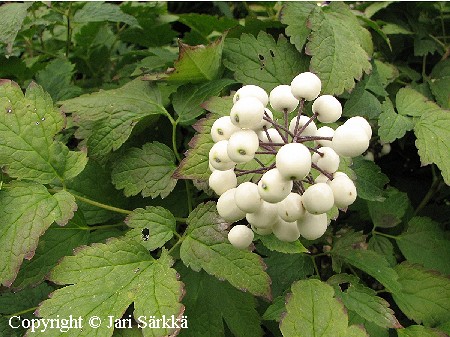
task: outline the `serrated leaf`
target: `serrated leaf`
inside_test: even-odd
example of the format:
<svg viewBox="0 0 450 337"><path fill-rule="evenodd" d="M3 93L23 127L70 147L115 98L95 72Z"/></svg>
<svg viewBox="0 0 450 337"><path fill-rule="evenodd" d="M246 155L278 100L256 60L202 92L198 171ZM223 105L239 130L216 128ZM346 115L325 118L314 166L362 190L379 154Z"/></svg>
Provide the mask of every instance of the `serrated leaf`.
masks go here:
<svg viewBox="0 0 450 337"><path fill-rule="evenodd" d="M213 275L220 279L225 279L230 282L233 286L242 290L246 290L255 295L270 299L271 297L270 284L270 278L264 270L266 269L261 257L247 250L240 250L234 247L228 242L226 230L228 226L217 214L215 203L211 202L199 206L188 216L188 226L184 239L180 249L180 256L184 264L196 271L204 270L209 274Z"/></svg>
<svg viewBox="0 0 450 337"><path fill-rule="evenodd" d="M109 90L102 90L98 92L84 95L68 100L62 102L62 110L73 114L75 123L79 128L75 134L77 138L84 139L83 144L87 144L89 156L104 162L107 155L121 147L125 141L129 138L133 129L136 124L144 119L148 124L156 122L159 115L165 115L168 113L162 105L163 99L162 95L157 86L144 81L139 78L129 82L120 88Z"/></svg>
<svg viewBox="0 0 450 337"><path fill-rule="evenodd" d="M429 100L419 92L411 88L402 88L397 92L396 99L396 107L399 114L406 116L420 117L426 115L431 115L435 112L439 112L441 109L437 104Z"/></svg>
<svg viewBox="0 0 450 337"><path fill-rule="evenodd" d="M436 329L428 328L423 326L417 325L413 325L403 329L401 329L397 330L398 337L447 337L449 336L445 333Z"/></svg>
<svg viewBox="0 0 450 337"><path fill-rule="evenodd" d="M150 196L154 198L158 196L165 197L172 191L178 181L171 177L176 170L175 161L175 156L170 148L160 142L145 143L141 148L129 148L126 153L115 161L112 172L112 181L117 189L124 189L124 194L127 196L135 195L141 192L144 197Z"/></svg>
<svg viewBox="0 0 450 337"><path fill-rule="evenodd" d="M273 235L266 235L264 236L256 236L262 242L264 246L270 250L275 251L282 253L291 254L304 253L309 251L297 240L293 242L285 242L281 241Z"/></svg>
<svg viewBox="0 0 450 337"><path fill-rule="evenodd" d="M418 323L422 323L426 326L435 326L450 319L450 281L448 277L445 277L438 273L425 269L419 265L415 265L405 262L395 267L395 269L399 276L398 280L401 285L401 288L393 292L393 297L395 302L406 316Z"/></svg>
<svg viewBox="0 0 450 337"><path fill-rule="evenodd" d="M431 72L429 82L430 88L439 105L447 109L450 109L450 61L448 59L438 62Z"/></svg>
<svg viewBox="0 0 450 337"><path fill-rule="evenodd" d="M209 337L225 337L224 321L233 335L237 337L261 337L263 332L260 326L261 323L259 315L255 308L256 303L254 298L248 293L242 292L233 287L227 282L222 282L202 271L196 272L183 268L181 272L186 289L186 295L183 300L186 306L186 315L189 321L189 328L181 330L180 337L187 336L198 337L196 336Z"/></svg>
<svg viewBox="0 0 450 337"><path fill-rule="evenodd" d="M176 221L174 216L167 210L162 207L155 207L149 206L144 209L140 208L135 210L126 218L125 223L132 229L125 235L134 239L149 250L152 251L163 246L168 241L171 239L176 231Z"/></svg>
<svg viewBox="0 0 450 337"><path fill-rule="evenodd" d="M337 300L334 296L334 291L332 287L316 279L302 280L294 283L291 288L292 292L287 299L286 308L287 314L282 318L280 329L284 337L334 337L361 336L363 330L359 332L353 327L348 327L348 318L342 303ZM363 333L362 336L367 336Z"/></svg>
<svg viewBox="0 0 450 337"><path fill-rule="evenodd" d="M309 41L306 46L306 53L312 56L311 61L310 69L319 76L322 82L322 94L335 94L339 95L345 91L349 91L355 87L355 79L358 80L362 77L363 72L368 73L371 69L371 65L369 61L369 54L373 48L370 33L360 25L357 18L345 4L336 2L325 7L317 8L309 20L312 31L308 38Z"/></svg>
<svg viewBox="0 0 450 337"><path fill-rule="evenodd" d="M223 89L236 82L230 79L217 79L219 80L210 81L206 83L193 85L191 84L179 87L177 91L173 96L172 102L174 110L178 116L178 121L183 124L192 121L199 116L204 113L204 109L200 105L211 97L219 94Z"/></svg>
<svg viewBox="0 0 450 337"><path fill-rule="evenodd" d="M307 70L307 65L308 61L306 57L298 52L283 36L280 36L276 42L271 35L264 32L260 32L257 37L247 34L242 34L240 39L230 38L226 40L226 47L224 51L224 65L234 72L234 78L245 85L255 83L267 91L271 90L276 86L282 84L290 84L293 78L298 74Z"/></svg>
<svg viewBox="0 0 450 337"><path fill-rule="evenodd" d="M382 111L380 115L378 120L379 128L378 133L382 141L387 143L392 142L397 139L402 138L406 133L408 131L413 130L415 122L411 117L398 114L395 111L392 103L388 97L382 104Z"/></svg>
<svg viewBox="0 0 450 337"><path fill-rule="evenodd" d="M357 157L353 159L352 169L356 175L356 180L355 182L357 190L358 197L366 200L375 201L384 201L384 193L383 189L384 185L388 183L389 179L386 175L382 173L380 167L375 164L374 162L366 160L361 157Z"/></svg>
<svg viewBox="0 0 450 337"><path fill-rule="evenodd" d="M127 24L133 27L139 26L137 19L131 15L127 14L122 11L118 5L109 3L105 3L101 1L96 1L94 2L88 2L79 10L74 14L73 21L76 23L101 22L105 21L116 22L122 22Z"/></svg>
<svg viewBox="0 0 450 337"><path fill-rule="evenodd" d="M410 204L407 194L398 190L394 188L390 188L386 190L385 195L386 199L382 202L376 201L368 201L368 207L370 216L373 222L374 226L379 227L388 228L393 227L401 223L402 219Z"/></svg>
<svg viewBox="0 0 450 337"><path fill-rule="evenodd" d="M58 317L82 317L85 322L94 315L100 317L103 323L97 330L87 324L81 329L72 330L72 336L108 336L112 335L114 327L108 327L108 316L120 319L127 308L134 302L134 318L155 316L156 318L169 317L177 317L183 313L184 307L180 302L183 295L183 285L177 278L177 272L171 267L173 262L171 257L164 251L159 259L153 259L143 246L131 239L112 239L105 244L95 244L79 249L74 256L65 257L58 266L53 269L49 279L58 284L71 284L53 292L51 298L41 303L37 311L37 316L45 318ZM164 336L176 333L176 329L161 326L152 330L148 327L143 329L143 336ZM27 336L60 336L60 331L56 329L33 333L28 331Z"/></svg>
<svg viewBox="0 0 450 337"><path fill-rule="evenodd" d="M450 139L450 110L439 110L431 111L422 115L414 126L414 132L417 138L416 144L422 165L429 165L427 164L435 163L440 170L446 184L450 186L450 156L448 155L450 152L450 144L448 140Z"/></svg>
<svg viewBox="0 0 450 337"><path fill-rule="evenodd" d="M363 319L363 318L356 313L352 311L348 311L349 320L349 324L364 326L367 332L370 337L389 337L389 329L379 327L379 326L373 323Z"/></svg>
<svg viewBox="0 0 450 337"><path fill-rule="evenodd" d="M391 266L395 266L397 264L397 260L395 256L394 250L394 246L391 241L387 238L380 235L374 235L369 239L368 248L370 250L372 250L379 254L384 256Z"/></svg>
<svg viewBox="0 0 450 337"><path fill-rule="evenodd" d="M32 82L24 95L17 83L7 80L0 80L0 163L9 176L21 179L27 179L42 183L60 182L75 176L82 171L87 162L86 153L71 151L62 143L54 140L55 135L63 129L65 124L65 119L63 114L56 110L50 97L41 87Z"/></svg>
<svg viewBox="0 0 450 337"><path fill-rule="evenodd" d="M47 64L45 68L36 73L36 80L43 88L43 89L49 93L55 102L64 99L68 99L81 94L82 90L81 88L72 84L71 81L75 65L64 59L55 59Z"/></svg>
<svg viewBox="0 0 450 337"><path fill-rule="evenodd" d="M370 3L370 5L365 8L364 13L366 17L370 18L379 11L387 7L394 2L392 1L384 1L382 2L376 2Z"/></svg>
<svg viewBox="0 0 450 337"><path fill-rule="evenodd" d="M63 197L67 198L67 203L72 203L72 212L77 208L72 196L62 193L59 200L50 194L44 186L39 184L23 182L12 182L8 189L0 191L0 260L4 262L0 269L0 283L6 286L10 287L16 277L24 258L31 259L35 252L40 237L54 221L58 221L63 213L59 207Z"/></svg>
<svg viewBox="0 0 450 337"><path fill-rule="evenodd" d="M33 286L43 281L45 277L63 256L71 255L74 248L88 243L89 231L83 218L79 210L64 228L53 225L40 238L35 254L31 260L25 260L22 265L16 278L12 286L13 290L22 289L28 286Z"/></svg>
<svg viewBox="0 0 450 337"><path fill-rule="evenodd" d="M418 263L429 269L433 269L448 275L450 274L450 266L449 262L450 252L450 243L444 231L440 228L439 224L429 218L423 217L415 217L410 220L406 231L397 237L397 243L402 253L410 263Z"/></svg>
<svg viewBox="0 0 450 337"><path fill-rule="evenodd" d="M302 51L304 45L311 30L308 26L308 20L313 11L317 6L317 4L313 2L287 2L283 7L281 11L280 19L283 24L287 25L286 30L286 35L290 37L290 42L296 46L297 50Z"/></svg>
<svg viewBox="0 0 450 337"><path fill-rule="evenodd" d="M282 295L277 297L273 300L271 305L267 308L262 317L264 321L265 320L273 320L278 322L281 320L282 316L285 311L285 297L286 296Z"/></svg>
<svg viewBox="0 0 450 337"><path fill-rule="evenodd" d="M354 89L345 103L343 111L343 115L348 117L361 116L365 117L368 119L376 119L379 115L381 111L381 105L379 101L373 94L366 90L368 80L366 79L359 82Z"/></svg>
<svg viewBox="0 0 450 337"><path fill-rule="evenodd" d="M18 33L22 26L23 22L27 15L27 9L32 5L28 3L7 3L0 6L0 17L2 17L2 23L0 26L0 42L6 44L7 55L11 54L12 51L12 47Z"/></svg>

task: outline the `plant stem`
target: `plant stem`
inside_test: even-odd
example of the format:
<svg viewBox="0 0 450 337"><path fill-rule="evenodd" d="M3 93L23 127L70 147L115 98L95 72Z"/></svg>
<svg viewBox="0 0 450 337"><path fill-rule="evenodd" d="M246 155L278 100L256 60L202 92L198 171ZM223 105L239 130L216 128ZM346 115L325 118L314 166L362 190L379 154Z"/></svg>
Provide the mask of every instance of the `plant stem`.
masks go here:
<svg viewBox="0 0 450 337"><path fill-rule="evenodd" d="M319 269L315 260L316 255L315 257L315 255L310 255L310 257L311 257L315 272L319 278L320 279L321 279L321 275L320 274Z"/></svg>
<svg viewBox="0 0 450 337"><path fill-rule="evenodd" d="M307 126L317 118L317 113L314 113L306 123L300 129L295 132L294 140L292 141L296 142L298 138L299 138L301 134L307 127ZM303 136L302 138L304 138Z"/></svg>
<svg viewBox="0 0 450 337"><path fill-rule="evenodd" d="M65 53L67 59L69 56L71 41L72 36L71 19L70 20L71 14L71 8L72 4L73 3L69 2L69 6L67 12L66 11L67 23L67 27L66 46L66 51Z"/></svg>
<svg viewBox="0 0 450 337"><path fill-rule="evenodd" d="M396 240L399 238L396 236L391 235L384 233L380 232L373 230L375 231L372 231L373 234L383 236L387 238L393 239Z"/></svg>
<svg viewBox="0 0 450 337"><path fill-rule="evenodd" d="M440 178L434 178L431 186L427 193L422 200L416 209L413 214L415 216L426 206L433 196L441 187L441 182L442 182Z"/></svg>
<svg viewBox="0 0 450 337"><path fill-rule="evenodd" d="M312 168L313 168L317 170L324 175L329 179L331 180L333 179L333 175L323 170L316 165L316 164L313 163L311 164Z"/></svg>
<svg viewBox="0 0 450 337"><path fill-rule="evenodd" d="M178 164L182 160L180 155L177 149L176 138L176 134L177 122L172 119L171 121L172 125L172 145L173 151L178 162Z"/></svg>
<svg viewBox="0 0 450 337"><path fill-rule="evenodd" d="M185 179L185 186L187 197L187 204L189 213L191 213L193 209L192 200L191 192L190 190L189 181Z"/></svg>
<svg viewBox="0 0 450 337"><path fill-rule="evenodd" d="M81 201L92 205L101 208L115 212L123 214L127 214L127 215L132 213L132 211L112 206L95 201L85 197L83 197L73 193L74 192L68 192L70 193L77 199ZM50 188L49 191L53 191Z"/></svg>

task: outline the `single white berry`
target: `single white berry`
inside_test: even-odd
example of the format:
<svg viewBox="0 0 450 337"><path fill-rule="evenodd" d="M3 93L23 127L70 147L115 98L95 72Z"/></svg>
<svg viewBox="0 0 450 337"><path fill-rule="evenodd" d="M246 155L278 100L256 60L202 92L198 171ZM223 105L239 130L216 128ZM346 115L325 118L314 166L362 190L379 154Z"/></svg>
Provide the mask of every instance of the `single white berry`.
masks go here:
<svg viewBox="0 0 450 337"><path fill-rule="evenodd" d="M246 213L252 213L256 212L262 207L263 201L260 196L258 191L258 187L255 183L249 182L245 182L241 184L236 188L235 197L236 206Z"/></svg>
<svg viewBox="0 0 450 337"><path fill-rule="evenodd" d="M374 153L372 151L368 151L363 157L364 159L369 161L373 161L375 160Z"/></svg>
<svg viewBox="0 0 450 337"><path fill-rule="evenodd" d="M211 172L213 172L217 170L212 166L210 161L208 161L208 167Z"/></svg>
<svg viewBox="0 0 450 337"><path fill-rule="evenodd" d="M269 99L268 95L264 89L258 86L254 85L246 85L237 90L233 98L233 103L235 103L239 100L245 97L254 97L258 99L265 106L267 106Z"/></svg>
<svg viewBox="0 0 450 337"><path fill-rule="evenodd" d="M264 236L267 235L272 234L272 227L264 228L260 228L256 227L253 225L251 225L251 228L256 234Z"/></svg>
<svg viewBox="0 0 450 337"><path fill-rule="evenodd" d="M221 195L218 200L216 207L219 214L224 220L231 223L243 219L245 216L245 212L244 212L238 208L235 202L234 197L235 192L236 188L228 190Z"/></svg>
<svg viewBox="0 0 450 337"><path fill-rule="evenodd" d="M357 191L355 186L352 180L347 177L343 176L339 176L331 180L327 183L332 190L334 198L334 203L338 208L343 209L354 203L356 199L357 195Z"/></svg>
<svg viewBox="0 0 450 337"><path fill-rule="evenodd" d="M269 128L272 126L272 123L268 121L263 118L259 124L254 127L252 127L253 130L258 131L263 130L264 127ZM271 110L267 108L265 108L264 111L265 111L264 116L265 118L269 118L272 120L274 119L273 114Z"/></svg>
<svg viewBox="0 0 450 337"><path fill-rule="evenodd" d="M364 129L356 125L341 125L335 130L331 146L340 156L349 157L355 157L362 154L368 149L370 140L367 135Z"/></svg>
<svg viewBox="0 0 450 337"><path fill-rule="evenodd" d="M277 208L277 204L270 203L263 201L261 206L257 212L251 213L247 213L246 216L247 221L253 226L257 228L265 229L272 228L273 224L277 221L278 217Z"/></svg>
<svg viewBox="0 0 450 337"><path fill-rule="evenodd" d="M209 162L214 169L221 170L228 170L234 168L236 163L232 161L228 155L227 149L228 145L228 140L221 140L213 145L209 152Z"/></svg>
<svg viewBox="0 0 450 337"><path fill-rule="evenodd" d="M321 82L318 76L310 72L305 72L298 75L292 80L291 85L291 91L294 96L298 99L302 99L303 98L308 101L311 101L317 98L320 93L321 89Z"/></svg>
<svg viewBox="0 0 450 337"><path fill-rule="evenodd" d="M276 203L281 201L288 196L292 189L293 185L293 181L285 179L278 169L274 168L264 173L258 183L258 190L260 195L262 199L270 203Z"/></svg>
<svg viewBox="0 0 450 337"><path fill-rule="evenodd" d="M337 178L338 177L346 177L347 179L351 179L350 178L346 173L339 171L337 171L333 173L333 179Z"/></svg>
<svg viewBox="0 0 450 337"><path fill-rule="evenodd" d="M248 247L252 242L254 238L254 234L252 230L246 226L244 225L236 225L229 231L228 235L228 239L231 244L235 247L239 249L244 249Z"/></svg>
<svg viewBox="0 0 450 337"><path fill-rule="evenodd" d="M340 102L333 96L329 95L324 95L317 98L312 105L312 109L313 113L318 114L317 118L320 122L325 123L332 123L337 121L341 117L342 113L342 106Z"/></svg>
<svg viewBox="0 0 450 337"><path fill-rule="evenodd" d="M230 113L230 117L233 124L241 128L252 128L258 125L262 120L264 115L264 111L265 107L257 98L249 96L239 99L233 106Z"/></svg>
<svg viewBox="0 0 450 337"><path fill-rule="evenodd" d="M293 118L290 122L289 127L290 132L294 134L295 130L295 127L297 123L297 119L298 119L297 134L307 122L308 124L304 130L300 133L300 136L316 136L317 131L317 127L313 120L312 120L308 123L308 122L311 118L305 115L301 115L299 118L297 116Z"/></svg>
<svg viewBox="0 0 450 337"><path fill-rule="evenodd" d="M272 229L273 233L280 241L289 242L293 242L299 239L300 235L300 233L296 221L292 222L288 222L280 218L279 218L277 222L273 225Z"/></svg>
<svg viewBox="0 0 450 337"><path fill-rule="evenodd" d="M304 217L303 217L297 221L297 225L301 236L308 240L315 240L321 237L325 232L327 228L328 224L327 214L322 214L314 215L316 214L311 214L307 212Z"/></svg>
<svg viewBox="0 0 450 337"><path fill-rule="evenodd" d="M279 132L274 128L267 128L266 130L262 130L257 132L258 138L263 142L268 143L266 142L279 143L284 143L283 139ZM269 139L270 136L270 141Z"/></svg>
<svg viewBox="0 0 450 337"><path fill-rule="evenodd" d="M220 196L222 194L228 190L237 186L237 178L234 169L224 171L216 170L212 172L209 178L209 184L210 188L214 190L214 192Z"/></svg>
<svg viewBox="0 0 450 337"><path fill-rule="evenodd" d="M367 135L369 139L371 138L372 134L372 130L370 125L365 118L364 118L360 116L356 116L348 119L344 124L345 125L355 125L359 127L363 128Z"/></svg>
<svg viewBox="0 0 450 337"><path fill-rule="evenodd" d="M304 207L309 213L316 214L326 213L328 211L334 206L334 201L333 192L331 188L325 183L320 183L309 186L305 191L302 196L302 202Z"/></svg>
<svg viewBox="0 0 450 337"><path fill-rule="evenodd" d="M269 97L269 101L272 108L277 111L282 111L291 112L296 109L299 103L298 99L294 97L291 91L291 87L288 85L280 85L271 90Z"/></svg>
<svg viewBox="0 0 450 337"><path fill-rule="evenodd" d="M279 171L282 176L286 179L297 180L301 180L310 172L311 168L311 155L309 149L301 143L289 143L281 147L276 155L276 167Z"/></svg>
<svg viewBox="0 0 450 337"><path fill-rule="evenodd" d="M315 178L314 182L317 184L318 183L327 183L329 180L329 178L323 174L321 173Z"/></svg>
<svg viewBox="0 0 450 337"><path fill-rule="evenodd" d="M321 126L317 131L315 136L320 137L333 137L335 131L331 127L325 126ZM330 140L315 140L316 144L322 146L331 147L332 141Z"/></svg>
<svg viewBox="0 0 450 337"><path fill-rule="evenodd" d="M297 220L305 214L305 210L302 203L302 196L297 193L290 193L286 198L277 204L277 209L279 217L288 222L292 222Z"/></svg>
<svg viewBox="0 0 450 337"><path fill-rule="evenodd" d="M380 155L383 156L389 154L391 151L391 145L388 143L384 143L386 144L382 144L382 149L381 147Z"/></svg>
<svg viewBox="0 0 450 337"><path fill-rule="evenodd" d="M231 160L237 163L243 163L251 161L254 157L255 153L259 146L259 140L257 135L254 130L249 129L245 129L233 133L228 141L227 148L227 154Z"/></svg>
<svg viewBox="0 0 450 337"><path fill-rule="evenodd" d="M229 116L224 116L219 118L213 123L213 124L211 128L211 135L214 142L217 142L221 140L228 140L233 133L239 130L240 130L240 128L233 124Z"/></svg>
<svg viewBox="0 0 450 337"><path fill-rule="evenodd" d="M333 173L338 169L340 161L340 157L332 148L328 147L322 147L316 150L322 154L321 156L319 153L314 153L312 156L312 162L316 164L319 168L329 173Z"/></svg>

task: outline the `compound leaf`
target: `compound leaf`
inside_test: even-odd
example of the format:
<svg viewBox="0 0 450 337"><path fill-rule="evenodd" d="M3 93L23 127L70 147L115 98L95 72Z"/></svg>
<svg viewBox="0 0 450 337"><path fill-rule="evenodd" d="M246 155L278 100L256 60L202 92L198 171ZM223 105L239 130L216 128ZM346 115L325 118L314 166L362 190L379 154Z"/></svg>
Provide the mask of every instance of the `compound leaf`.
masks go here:
<svg viewBox="0 0 450 337"><path fill-rule="evenodd" d="M180 256L185 265L196 271L204 270L209 274L213 275L220 279L225 279L231 283L234 287L248 291L252 294L270 299L271 298L270 285L270 278L264 270L265 266L261 257L247 250L240 250L232 246L227 239L227 230L228 224L223 222L217 213L215 203L210 202L199 206L188 217L188 226L186 235L180 249Z"/></svg>
<svg viewBox="0 0 450 337"><path fill-rule="evenodd" d="M145 197L150 196L154 198L158 196L165 197L172 191L178 181L171 177L176 170L175 161L175 156L170 148L159 142L145 143L141 148L130 148L124 155L117 159L113 165L112 176L112 183L119 189L123 189L126 196L136 195L140 192Z"/></svg>
<svg viewBox="0 0 450 337"><path fill-rule="evenodd" d="M50 280L61 285L70 284L53 292L51 298L41 303L37 311L37 316L45 318L58 316L63 317L82 317L85 322L94 315L99 317L103 323L97 330L86 324L80 329L71 330L73 336L108 336L112 335L114 327L108 327L108 316L120 319L127 308L134 302L134 318L153 316L157 318L168 317L178 317L184 311L184 307L180 302L183 295L183 285L178 279L175 269L171 268L173 262L171 257L164 251L158 260L152 258L143 246L131 239L117 239L113 238L105 244L96 244L78 249L74 256L65 257L53 270L50 276ZM159 328L143 328L143 336L165 336L175 333L177 329L168 328L161 325ZM39 335L46 336L60 336L60 332L57 328L33 334L28 332L29 336Z"/></svg>

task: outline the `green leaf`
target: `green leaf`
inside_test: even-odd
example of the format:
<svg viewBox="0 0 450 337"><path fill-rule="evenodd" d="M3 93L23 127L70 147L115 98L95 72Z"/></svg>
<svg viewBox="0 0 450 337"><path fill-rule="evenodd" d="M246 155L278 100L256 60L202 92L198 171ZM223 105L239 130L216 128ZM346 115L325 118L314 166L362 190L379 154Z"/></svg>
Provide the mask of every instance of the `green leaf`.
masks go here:
<svg viewBox="0 0 450 337"><path fill-rule="evenodd" d="M397 139L402 138L406 133L414 128L414 122L412 118L408 116L404 116L396 113L394 109L393 105L389 98L386 98L382 105L382 112L379 117L378 123L379 125L379 129L378 133L380 138L383 142L392 142Z"/></svg>
<svg viewBox="0 0 450 337"><path fill-rule="evenodd" d="M259 324L261 324L259 315L255 308L256 303L254 298L248 293L242 292L232 286L227 282L222 282L204 272L195 272L186 268L182 268L181 271L182 278L186 288L186 295L183 300L186 306L186 310L185 314L188 318L189 322L189 328L181 330L180 337L196 337L200 336L205 337L225 337L224 321L233 335L237 337L259 337L264 334Z"/></svg>
<svg viewBox="0 0 450 337"><path fill-rule="evenodd" d="M265 320L273 320L278 322L281 320L282 316L285 311L285 296L278 296L273 300L271 305L267 308L262 317L264 321Z"/></svg>
<svg viewBox="0 0 450 337"><path fill-rule="evenodd" d="M101 22L105 21L116 22L122 22L127 24L130 26L139 26L138 20L132 16L123 12L118 5L109 3L105 3L101 1L94 2L88 2L79 10L74 14L73 21L76 23Z"/></svg>
<svg viewBox="0 0 450 337"><path fill-rule="evenodd" d="M288 296L286 306L287 314L282 318L280 329L284 337L333 337L366 336L363 330L358 331L353 327L348 327L348 318L342 303L337 300L334 296L334 291L332 287L316 279L298 281L291 286L292 294Z"/></svg>
<svg viewBox="0 0 450 337"><path fill-rule="evenodd" d="M398 113L405 116L422 117L427 115L431 116L436 112L440 112L442 109L435 103L429 100L419 92L413 89L409 88L402 88L397 92L396 99L396 106Z"/></svg>
<svg viewBox="0 0 450 337"><path fill-rule="evenodd" d="M355 182L357 190L358 197L366 200L375 201L384 201L384 194L383 187L389 182L389 178L384 174L382 173L380 168L374 162L366 160L361 157L357 157L353 159L353 163L352 168L356 175L356 180Z"/></svg>
<svg viewBox="0 0 450 337"><path fill-rule="evenodd" d="M180 249L180 256L185 265L196 271L204 270L209 274L213 275L221 279L225 279L231 283L234 287L248 291L252 294L269 299L271 298L270 287L270 279L264 270L265 266L261 257L247 250L240 250L234 247L228 242L227 235L227 230L228 224L224 223L217 213L215 203L210 202L199 206L188 217L188 228L186 229L185 238Z"/></svg>
<svg viewBox="0 0 450 337"><path fill-rule="evenodd" d="M135 195L141 192L144 197L150 196L154 198L158 196L165 197L172 191L178 181L171 177L176 170L175 161L175 156L170 148L160 142L145 143L141 148L129 148L124 155L117 159L113 165L112 176L112 181L117 189L124 189L124 194L127 196Z"/></svg>
<svg viewBox="0 0 450 337"><path fill-rule="evenodd" d="M179 87L177 91L173 96L172 104L175 111L177 113L179 122L183 124L188 123L204 113L204 109L200 105L213 96L219 95L223 89L236 82L230 79L220 79L205 83L193 85L191 84Z"/></svg>
<svg viewBox="0 0 450 337"><path fill-rule="evenodd" d="M27 15L27 9L32 5L29 3L7 3L0 6L0 16L2 19L2 23L0 26L0 42L6 44L6 49L7 55L11 54L13 45L17 35L22 26L23 22Z"/></svg>
<svg viewBox="0 0 450 337"><path fill-rule="evenodd" d="M447 337L448 335L443 332L436 329L433 329L418 325L413 325L403 329L398 329L397 331L398 337Z"/></svg>
<svg viewBox="0 0 450 337"><path fill-rule="evenodd" d="M109 90L102 90L98 92L84 95L68 100L62 102L62 110L73 114L76 124L79 128L76 134L77 138L84 139L83 144L87 144L89 156L104 161L105 156L121 147L125 141L129 138L133 129L136 124L144 119L147 123L156 122L158 115L165 115L167 112L162 105L163 98L157 86L144 81L139 78L126 84L121 88Z"/></svg>
<svg viewBox="0 0 450 337"><path fill-rule="evenodd" d="M370 5L365 8L364 13L366 17L370 18L375 14L381 10L387 7L394 2L392 1L385 1L381 2L376 2L370 3Z"/></svg>
<svg viewBox="0 0 450 337"><path fill-rule="evenodd" d="M347 279L343 279L338 281L335 286L336 296L341 299L346 308L355 312L367 321L372 322L381 327L388 328L399 328L401 326L394 314L393 310L389 308L389 303L382 298L377 296L374 290L364 285L359 283L359 280L352 278ZM338 285L344 283L351 283L345 291L342 291ZM328 283L332 282L333 277L327 281Z"/></svg>
<svg viewBox="0 0 450 337"><path fill-rule="evenodd" d="M379 227L388 228L393 227L401 223L402 219L410 204L407 194L398 190L394 188L390 188L386 190L385 195L386 199L382 202L376 201L368 201L368 206L370 215L373 222L374 226Z"/></svg>
<svg viewBox="0 0 450 337"><path fill-rule="evenodd" d="M83 217L78 210L75 215L64 228L53 225L40 238L35 254L31 260L25 260L22 265L16 278L12 286L13 289L22 289L28 286L34 286L43 281L45 277L64 255L71 255L74 248L88 243L89 232Z"/></svg>
<svg viewBox="0 0 450 337"><path fill-rule="evenodd" d="M36 74L36 80L43 88L43 89L49 93L54 101L57 101L74 97L79 95L82 93L82 89L72 84L71 81L75 65L64 59L55 59L47 64L47 66Z"/></svg>
<svg viewBox="0 0 450 337"><path fill-rule="evenodd" d="M68 204L72 204L71 213L76 209L76 204L74 198L66 192L59 192L52 196L43 185L33 183L21 182L12 182L7 190L0 190L0 224L1 228L0 243L0 259L8 262L2 266L0 273L0 283L6 286L10 287L16 277L24 258L31 259L34 255L40 237L48 228L55 221L61 224L66 222L68 216L60 208L63 199ZM68 209L64 205L66 212Z"/></svg>
<svg viewBox="0 0 450 337"><path fill-rule="evenodd" d="M308 26L308 21L309 17L317 6L317 4L313 2L286 2L281 11L280 19L283 24L287 25L286 30L286 35L290 37L290 42L295 45L298 51L302 51L304 45L311 30Z"/></svg>
<svg viewBox="0 0 450 337"><path fill-rule="evenodd" d="M424 217L415 217L410 220L406 231L397 237L397 243L402 253L410 263L418 263L429 269L433 269L447 275L450 275L450 267L448 260L450 253L450 243L445 233L441 228L439 224L428 218Z"/></svg>
<svg viewBox="0 0 450 337"><path fill-rule="evenodd" d="M256 236L264 245L264 246L270 250L288 254L304 253L309 251L301 244L299 240L292 242L285 242L281 241L273 235L267 235L263 236Z"/></svg>
<svg viewBox="0 0 450 337"><path fill-rule="evenodd" d="M322 94L342 94L344 90L349 91L355 87L355 79L358 80L362 77L363 72L368 73L371 69L371 65L369 61L369 55L372 49L372 43L370 33L360 25L357 18L345 4L336 2L325 7L317 8L309 20L312 31L308 38L309 41L306 46L306 53L312 56L311 61L310 69L319 76L322 82Z"/></svg>
<svg viewBox="0 0 450 337"><path fill-rule="evenodd" d="M32 82L28 87L25 96L17 84L8 80L1 80L0 85L0 140L0 163L9 176L21 179L27 179L42 183L48 183L62 181L74 177L82 171L87 161L86 153L70 151L63 143L54 140L56 134L64 128L65 120L64 115L55 109L49 95L43 91L41 87Z"/></svg>
<svg viewBox="0 0 450 337"><path fill-rule="evenodd" d="M391 241L387 238L380 235L374 235L369 239L368 248L368 249L374 251L379 254L384 256L391 266L395 266L397 264L397 260L394 251L394 246Z"/></svg>
<svg viewBox="0 0 450 337"><path fill-rule="evenodd" d="M414 132L417 138L416 144L422 165L427 165L433 163L435 163L440 170L447 185L450 185L450 156L447 154L450 153L450 144L448 140L450 139L450 111L441 109L442 110L429 111L421 116L414 127Z"/></svg>
<svg viewBox="0 0 450 337"><path fill-rule="evenodd" d="M369 80L365 79L357 84L355 88L350 95L349 99L345 103L343 111L343 114L348 117L358 116L362 116L368 119L373 119L377 118L381 111L381 105L379 101L373 94L366 90L366 87Z"/></svg>
<svg viewBox="0 0 450 337"><path fill-rule="evenodd" d="M183 294L183 284L178 280L176 270L171 267L173 262L171 257L164 251L158 260L152 258L144 247L133 240L127 239L112 239L105 244L97 244L79 249L74 256L65 257L57 267L51 273L50 280L60 285L71 284L55 291L51 298L41 303L36 314L40 317L47 318L59 316L64 317L82 317L84 322L94 315L100 317L103 323L97 330L87 324L83 325L83 329L72 329L72 336L108 336L112 335L114 327L108 327L108 315L119 319L128 307L134 302L134 318L155 316L156 318L169 317L178 317L184 311L184 306L179 302ZM162 327L153 329L148 327L143 329L143 336L165 336L175 333L176 329ZM51 336L60 336L60 330L53 329L34 335Z"/></svg>
<svg viewBox="0 0 450 337"><path fill-rule="evenodd" d="M349 324L352 324L360 326L364 326L367 332L370 337L389 337L389 329L385 328L382 328L375 324L364 319L356 313L352 311L348 311L349 320Z"/></svg>
<svg viewBox="0 0 450 337"><path fill-rule="evenodd" d="M441 106L449 110L450 106L450 92L448 88L450 87L450 60L446 59L437 63L430 74L430 78L428 82L431 90L436 99L440 106Z"/></svg>
<svg viewBox="0 0 450 337"><path fill-rule="evenodd" d="M234 72L234 78L245 85L257 83L261 87L267 91L271 90L276 86L282 84L290 84L293 78L298 74L307 70L308 61L306 57L298 52L281 34L276 42L272 36L264 32L260 32L257 37L247 34L242 34L241 39L232 38L226 39L226 47L224 51L224 65Z"/></svg>
<svg viewBox="0 0 450 337"><path fill-rule="evenodd" d="M140 208L136 209L126 218L125 222L131 229L125 236L133 238L149 250L152 251L163 246L168 241L171 239L176 231L176 221L174 216L167 210L162 207L155 207L149 206L144 209ZM148 229L148 236L147 231L143 231Z"/></svg>
<svg viewBox="0 0 450 337"><path fill-rule="evenodd" d="M422 323L426 326L435 326L450 320L450 280L446 277L417 265L405 262L395 267L395 269L399 276L398 280L401 285L401 288L393 292L393 297L395 302L406 316L418 323Z"/></svg>

